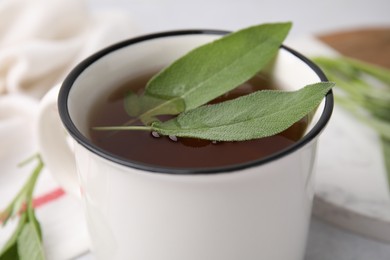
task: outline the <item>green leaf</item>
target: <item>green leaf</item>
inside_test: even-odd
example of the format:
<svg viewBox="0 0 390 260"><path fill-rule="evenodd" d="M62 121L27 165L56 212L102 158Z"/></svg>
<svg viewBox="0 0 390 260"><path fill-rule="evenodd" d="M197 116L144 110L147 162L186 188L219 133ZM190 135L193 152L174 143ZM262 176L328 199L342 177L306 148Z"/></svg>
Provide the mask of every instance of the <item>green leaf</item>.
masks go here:
<svg viewBox="0 0 390 260"><path fill-rule="evenodd" d="M124 101L124 108L127 114L132 117L137 117L141 112L141 107L142 103L139 96L132 91L129 91L126 95Z"/></svg>
<svg viewBox="0 0 390 260"><path fill-rule="evenodd" d="M383 119L372 116L369 114L365 113L366 111L362 111L360 105L352 100L346 97L342 97L337 95L335 98L336 104L340 105L342 107L352 114L355 118L359 119L362 123L364 123L375 130L378 134L386 138L390 139L390 125L389 121L383 120Z"/></svg>
<svg viewBox="0 0 390 260"><path fill-rule="evenodd" d="M30 201L30 204L27 210L28 219L34 226L38 233L40 241L41 239L42 241L42 232L40 224L35 215L35 211L32 205L32 201Z"/></svg>
<svg viewBox="0 0 390 260"><path fill-rule="evenodd" d="M20 234L26 222L27 218L27 214L22 214L20 217L18 224L16 228L11 236L0 252L0 260L15 260L19 259L18 256L18 246L17 241Z"/></svg>
<svg viewBox="0 0 390 260"><path fill-rule="evenodd" d="M17 248L17 244L15 241L15 243L0 255L0 260L19 260L19 258Z"/></svg>
<svg viewBox="0 0 390 260"><path fill-rule="evenodd" d="M19 166L23 166L35 159L39 160L38 161L38 166L34 170L32 174L17 194L9 204L4 210L0 211L0 220L5 226L9 219L15 216L21 212L22 207L26 204L28 199L30 199L34 186L39 175L43 167L43 163L39 156L40 155L35 155L20 163Z"/></svg>
<svg viewBox="0 0 390 260"><path fill-rule="evenodd" d="M2 210L0 213L0 221L2 222L3 226L7 224L8 220L14 217L21 211L22 207L26 201L27 192L26 187L23 187L20 191L15 197L12 202L8 205L6 209Z"/></svg>
<svg viewBox="0 0 390 260"><path fill-rule="evenodd" d="M133 117L137 117L143 114L141 118L142 122L146 125L152 122L157 120L154 116L165 114L169 115L173 115L178 114L185 110L185 105L183 100L179 98L172 99L169 103L166 103L167 100L149 95L137 95L133 92L129 92L126 96L124 101L125 110L129 116ZM155 111L155 113L145 113L145 111ZM164 110L159 110L160 106Z"/></svg>
<svg viewBox="0 0 390 260"><path fill-rule="evenodd" d="M38 165L34 168L33 172L22 188L6 209L1 215L6 220L18 213L22 213L17 227L3 248L0 253L0 260L37 259L44 259L43 251L41 242L42 238L41 229L35 215L32 203L33 198L32 196L36 182L43 168L43 163L39 155L35 155L24 162L20 165L22 166L30 162L34 159L38 160ZM36 236L40 246L36 247L36 240L32 239ZM26 209L22 212L22 205L26 205ZM6 225L6 222L2 223Z"/></svg>
<svg viewBox="0 0 390 260"><path fill-rule="evenodd" d="M149 81L145 90L145 96L148 96L159 101L158 105L147 106L147 111L141 111L140 119L144 122L157 115L168 114L177 114L181 112L190 110L206 103L238 86L248 80L268 64L274 58L291 27L291 23L275 23L273 24L264 24L247 28L228 35L210 43L201 46L191 51L186 55L176 61L158 74ZM130 115L138 114L128 109ZM179 106L176 104L183 104Z"/></svg>
<svg viewBox="0 0 390 260"><path fill-rule="evenodd" d="M327 82L323 82L306 86L298 91L288 92L273 90L266 90L260 91L228 101L212 105L203 106L181 114L177 117L171 120L164 122L156 122L152 124L153 130L165 135L173 135L181 137L190 137L220 141L240 141L270 136L281 132L286 129L309 113L319 104L326 94L335 84Z"/></svg>
<svg viewBox="0 0 390 260"><path fill-rule="evenodd" d="M45 258L44 250L42 245L39 231L34 223L31 221L24 226L22 231L18 239L18 253L21 260L44 260Z"/></svg>
<svg viewBox="0 0 390 260"><path fill-rule="evenodd" d="M390 121L390 70L372 65L367 63L344 57L333 58L323 57L315 57L313 60L321 67L329 79L337 84L337 87L344 92L348 99L365 110L381 120ZM375 83L382 81L381 87L375 85Z"/></svg>
<svg viewBox="0 0 390 260"><path fill-rule="evenodd" d="M357 70L368 74L376 78L384 83L389 87L390 87L390 70L382 67L378 66L365 62L350 58L345 57L341 57L340 60L348 64Z"/></svg>
<svg viewBox="0 0 390 260"><path fill-rule="evenodd" d="M337 58L321 57L316 57L313 59L324 71L328 78L336 83L337 88L343 91L342 93L335 92L335 96L336 104L341 106L362 122L374 129L380 135L388 182L390 189L390 90L390 70L383 68L364 62L342 56ZM372 78L384 84L372 84L379 82L372 81Z"/></svg>
<svg viewBox="0 0 390 260"><path fill-rule="evenodd" d="M387 176L388 186L390 189L390 138L381 137L381 140L383 152L385 164L385 167L387 171Z"/></svg>

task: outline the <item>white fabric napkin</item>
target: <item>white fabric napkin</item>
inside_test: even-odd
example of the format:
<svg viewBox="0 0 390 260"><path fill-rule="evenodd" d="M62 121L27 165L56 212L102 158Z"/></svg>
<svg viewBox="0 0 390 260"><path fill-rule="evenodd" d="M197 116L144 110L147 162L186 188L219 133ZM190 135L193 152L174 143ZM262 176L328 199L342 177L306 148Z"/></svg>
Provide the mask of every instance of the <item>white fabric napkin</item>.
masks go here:
<svg viewBox="0 0 390 260"><path fill-rule="evenodd" d="M130 19L122 12L115 10L104 12L91 11L84 0L0 0L0 209L4 209L21 187L32 171L34 164L18 169L17 164L37 152L34 128L34 122L39 99L54 85L61 82L72 67L88 55L114 42L134 36L136 29ZM88 250L88 242L85 223L82 214L81 203L71 196L64 193L45 169L40 176L34 196L37 204L36 213L42 227L45 250L48 260L70 259ZM0 249L12 232L17 220L14 220L4 228L0 228Z"/></svg>

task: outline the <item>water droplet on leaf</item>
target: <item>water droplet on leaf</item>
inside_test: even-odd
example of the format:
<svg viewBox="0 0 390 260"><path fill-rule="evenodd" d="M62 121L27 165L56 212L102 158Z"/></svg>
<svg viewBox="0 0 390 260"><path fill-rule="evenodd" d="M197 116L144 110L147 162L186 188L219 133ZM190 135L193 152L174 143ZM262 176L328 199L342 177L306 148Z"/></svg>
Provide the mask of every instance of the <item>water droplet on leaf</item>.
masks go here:
<svg viewBox="0 0 390 260"><path fill-rule="evenodd" d="M151 133L153 137L158 138L160 137L159 133L155 131L152 131Z"/></svg>
<svg viewBox="0 0 390 260"><path fill-rule="evenodd" d="M175 142L179 141L178 140L178 138L177 137L173 135L169 135L169 139Z"/></svg>

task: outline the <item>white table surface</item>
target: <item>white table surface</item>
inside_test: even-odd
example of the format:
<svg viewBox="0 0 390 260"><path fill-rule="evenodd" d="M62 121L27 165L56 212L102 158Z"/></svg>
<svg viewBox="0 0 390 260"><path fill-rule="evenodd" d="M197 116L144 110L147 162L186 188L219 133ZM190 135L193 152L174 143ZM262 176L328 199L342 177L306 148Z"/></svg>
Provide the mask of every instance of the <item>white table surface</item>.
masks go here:
<svg viewBox="0 0 390 260"><path fill-rule="evenodd" d="M349 232L344 231L314 218L311 221L306 252L304 260L390 260L390 244L386 244L359 236ZM88 253L73 260L96 260L90 253Z"/></svg>
<svg viewBox="0 0 390 260"><path fill-rule="evenodd" d="M292 21L294 25L289 38L311 35L362 27L390 26L390 0L330 0L322 1L300 0L295 1L259 0L198 0L194 1L184 0L89 0L92 9L122 8L134 20L134 26L139 34L178 29L200 28L233 30L260 23L278 21ZM315 218L312 218L309 234L305 260L365 260L369 259L382 260L390 260L390 245L360 236L323 222ZM89 253L77 258L77 260L94 260L93 256Z"/></svg>

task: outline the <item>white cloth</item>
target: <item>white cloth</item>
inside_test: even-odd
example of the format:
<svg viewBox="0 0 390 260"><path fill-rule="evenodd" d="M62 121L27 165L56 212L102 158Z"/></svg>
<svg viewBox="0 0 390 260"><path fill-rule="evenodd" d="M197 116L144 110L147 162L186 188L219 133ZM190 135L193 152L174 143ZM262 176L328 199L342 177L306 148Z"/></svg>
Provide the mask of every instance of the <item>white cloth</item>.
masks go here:
<svg viewBox="0 0 390 260"><path fill-rule="evenodd" d="M0 209L4 209L21 187L33 168L33 164L23 168L18 168L17 164L37 152L34 130L34 120L39 100L52 86L61 82L72 67L88 55L114 42L134 36L136 30L131 20L122 12L115 10L104 12L91 11L84 0L0 0ZM88 245L86 228L79 201L67 194L63 195L57 184L45 169L39 179L34 197L45 202L35 210L43 230L45 251L48 260L70 259L88 250ZM4 245L16 223L16 219L4 228L0 228L0 249Z"/></svg>
<svg viewBox="0 0 390 260"><path fill-rule="evenodd" d="M110 12L95 14L89 12L85 1L79 0L3 0L0 5L0 93L24 92L39 98L51 87L62 80L65 74L81 59L87 55L111 43L133 35L134 29L127 16L117 12Z"/></svg>

